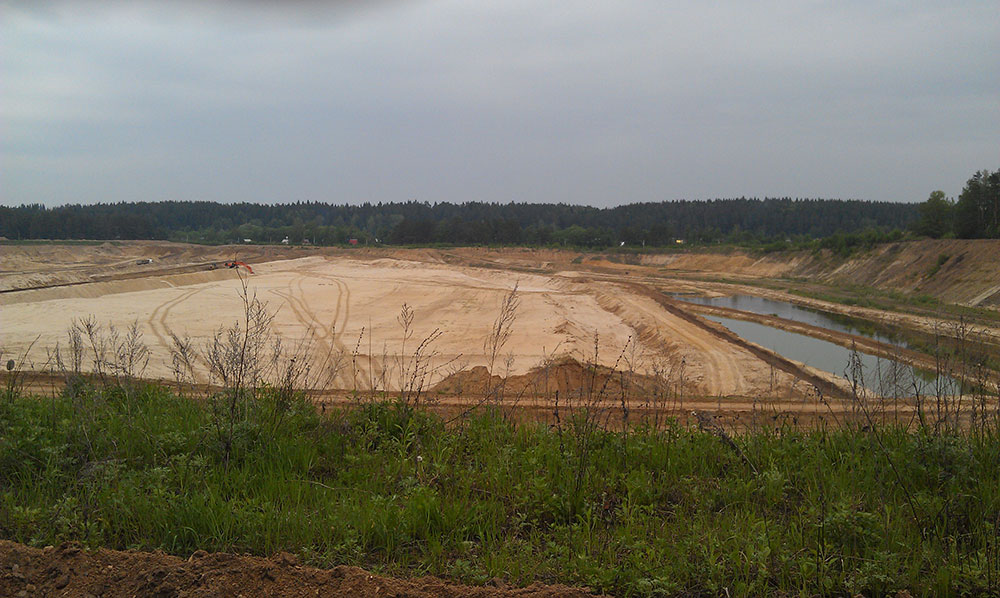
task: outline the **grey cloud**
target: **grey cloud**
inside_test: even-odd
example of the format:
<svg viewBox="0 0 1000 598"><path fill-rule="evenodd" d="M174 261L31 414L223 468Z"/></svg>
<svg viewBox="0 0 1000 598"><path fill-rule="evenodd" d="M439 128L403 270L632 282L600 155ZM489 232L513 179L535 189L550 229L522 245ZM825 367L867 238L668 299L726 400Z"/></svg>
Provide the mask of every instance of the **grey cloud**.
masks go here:
<svg viewBox="0 0 1000 598"><path fill-rule="evenodd" d="M375 3L149 3L101 5L51 2L36 10L14 10L0 27L2 203L158 199L373 201L420 200L569 201L599 205L689 197L792 195L916 201L938 187L954 195L974 169L998 167L995 141L1000 133L1000 93L990 76L1000 45L989 3L800 3L494 2L437 1Z"/></svg>

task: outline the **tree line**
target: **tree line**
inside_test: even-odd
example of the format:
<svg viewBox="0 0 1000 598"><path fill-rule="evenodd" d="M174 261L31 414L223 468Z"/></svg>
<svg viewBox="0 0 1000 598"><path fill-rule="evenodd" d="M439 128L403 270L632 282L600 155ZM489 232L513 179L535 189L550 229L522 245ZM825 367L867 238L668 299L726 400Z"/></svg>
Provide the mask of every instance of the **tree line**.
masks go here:
<svg viewBox="0 0 1000 598"><path fill-rule="evenodd" d="M1000 169L993 172L986 170L976 172L967 182L957 200L947 198L944 192L939 190L932 192L927 200L919 205L919 218L914 227L917 233L934 238L953 237L966 239L979 238L1000 238Z"/></svg>
<svg viewBox="0 0 1000 598"><path fill-rule="evenodd" d="M0 208L0 235L12 239L161 239L205 243L252 242L277 243L287 238L290 243L343 244L352 239L371 244L549 245L582 247L641 246L653 247L674 246L678 240L696 244L728 242L747 244L785 243L847 235L882 237L909 228L919 219L917 204L848 200L772 198L739 198L701 201L676 201L630 204L606 209L566 204L494 203L471 202L462 204L416 202L340 205L312 202L270 205L245 203L227 204L208 202L130 202L48 207L38 204Z"/></svg>

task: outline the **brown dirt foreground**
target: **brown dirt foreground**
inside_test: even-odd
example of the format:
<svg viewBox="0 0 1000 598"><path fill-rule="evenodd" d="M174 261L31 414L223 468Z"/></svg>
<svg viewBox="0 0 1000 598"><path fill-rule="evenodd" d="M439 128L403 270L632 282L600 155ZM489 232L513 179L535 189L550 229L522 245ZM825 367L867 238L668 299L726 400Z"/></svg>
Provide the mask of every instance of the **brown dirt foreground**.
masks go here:
<svg viewBox="0 0 1000 598"><path fill-rule="evenodd" d="M492 598L509 597L564 598L594 596L584 589L561 586L532 585L524 588L513 588L499 582L487 587L461 586L433 577L399 579L376 576L356 567L342 566L327 570L301 566L293 555L281 552L270 558L265 558L199 551L186 560L161 553L117 551L102 549L89 553L73 543L39 549L0 539L0 597L60 596L114 598L151 597L165 598L230 596L235 597L414 597L427 598L464 597Z"/></svg>

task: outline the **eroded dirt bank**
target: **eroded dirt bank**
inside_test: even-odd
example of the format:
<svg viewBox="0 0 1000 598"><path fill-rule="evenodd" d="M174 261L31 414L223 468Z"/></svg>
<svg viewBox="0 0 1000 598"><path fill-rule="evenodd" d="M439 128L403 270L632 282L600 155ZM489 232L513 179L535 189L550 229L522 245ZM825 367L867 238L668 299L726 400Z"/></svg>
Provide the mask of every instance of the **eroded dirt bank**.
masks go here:
<svg viewBox="0 0 1000 598"><path fill-rule="evenodd" d="M88 552L71 543L39 549L0 539L0 596L23 598L38 596L52 596L108 598L159 597L213 598L221 596L246 597L300 598L308 596L325 597L393 596L401 598L439 598L456 597L499 598L514 597L547 598L581 598L594 595L583 589L557 585L549 586L537 584L523 588L508 587L501 579L486 587L466 586L431 577L400 579L373 575L359 568L346 566L324 569L302 566L294 555L282 553L266 558L199 551L186 560L161 553L116 551L104 549Z"/></svg>
<svg viewBox="0 0 1000 598"><path fill-rule="evenodd" d="M693 251L681 253L641 256L636 263L680 274L693 273L762 278L795 278L837 285L867 286L913 294L924 294L948 303L987 307L1000 306L1000 277L995 264L995 257L1000 251L1000 240L937 240L925 239L884 244L867 251L862 251L845 258L826 251L794 251L757 255L739 250L720 252Z"/></svg>

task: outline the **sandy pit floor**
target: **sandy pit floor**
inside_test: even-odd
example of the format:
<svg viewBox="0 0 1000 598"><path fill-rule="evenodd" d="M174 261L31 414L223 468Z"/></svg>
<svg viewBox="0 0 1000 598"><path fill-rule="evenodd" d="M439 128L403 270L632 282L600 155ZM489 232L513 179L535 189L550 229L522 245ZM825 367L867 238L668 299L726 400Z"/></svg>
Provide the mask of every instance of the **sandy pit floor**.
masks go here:
<svg viewBox="0 0 1000 598"><path fill-rule="evenodd" d="M519 255L519 265L535 263L549 268L509 270L500 265L435 253L331 255L317 252L308 256L268 255L263 263L253 263L254 274L245 277L249 289L274 317L268 333L281 338L285 352L310 356L312 378L327 388L396 390L413 382L413 368L422 367L419 384L426 389L461 371L491 364L494 375L520 376L549 362L569 359L671 378L686 393L705 396L801 396L806 386L794 373L775 368L758 354L664 308L649 297L614 281L568 275L541 255ZM60 269L57 255L33 256L45 262L45 287L0 294L0 343L5 359L27 354L29 369L54 369L53 350L58 344L65 360L69 327L87 317L106 327L113 323L121 333L135 321L151 352L144 376L173 380L172 335L190 339L198 355L197 382L211 382L203 355L215 332L243 320L240 271L214 268L192 249L138 244L124 249L106 246L86 249L96 256L90 271L77 254ZM509 337L494 358L487 346L504 300L516 285L518 304ZM17 263L10 257L0 278L15 289L40 279L40 266L32 270L32 255ZM405 339L400 319L403 304L413 311L412 325ZM160 270L132 259L155 252Z"/></svg>

